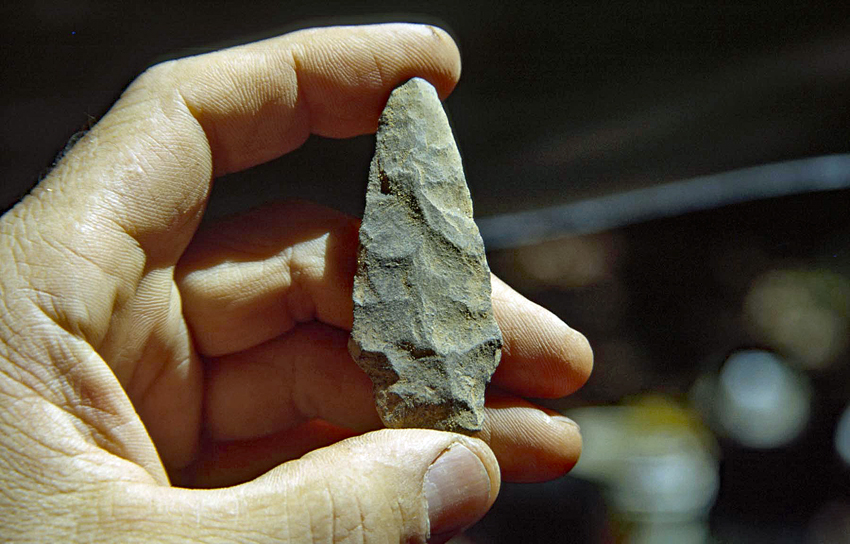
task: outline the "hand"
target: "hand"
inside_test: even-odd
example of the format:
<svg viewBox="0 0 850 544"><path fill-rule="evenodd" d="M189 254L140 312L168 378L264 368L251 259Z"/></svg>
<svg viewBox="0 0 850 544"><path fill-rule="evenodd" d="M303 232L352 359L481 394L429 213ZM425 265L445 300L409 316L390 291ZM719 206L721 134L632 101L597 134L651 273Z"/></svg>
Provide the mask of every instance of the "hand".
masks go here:
<svg viewBox="0 0 850 544"><path fill-rule="evenodd" d="M426 77L445 98L460 73L458 50L445 32L427 26L386 25L304 31L236 48L157 65L139 77L101 121L77 143L33 193L0 219L0 512L1 539L41 541L238 541L242 542L405 541L444 540L482 516L498 492L500 476L523 481L553 478L570 469L580 453L580 436L574 424L518 398L563 396L578 388L589 374L593 358L585 338L493 278L493 303L506 343L488 398L487 427L477 438L426 430L378 430L370 382L349 357L345 348L352 312L350 296L357 240L357 220L311 204L275 204L196 232L214 177L264 162L298 147L310 134L341 138L372 132L390 90L412 76ZM239 484L216 490L187 489Z"/></svg>

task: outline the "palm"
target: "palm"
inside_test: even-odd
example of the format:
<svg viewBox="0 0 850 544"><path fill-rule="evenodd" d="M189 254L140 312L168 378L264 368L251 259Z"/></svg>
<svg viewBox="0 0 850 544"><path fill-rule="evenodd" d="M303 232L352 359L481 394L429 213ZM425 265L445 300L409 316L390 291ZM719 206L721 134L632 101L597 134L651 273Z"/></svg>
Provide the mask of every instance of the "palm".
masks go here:
<svg viewBox="0 0 850 544"><path fill-rule="evenodd" d="M172 471L197 461L198 441L203 434L213 442L204 448L206 455L222 441L232 450L241 441L272 439L285 444L286 432L316 417L360 432L380 425L370 400L369 381L350 359L345 348L351 316L350 290L356 247L356 225L354 220L322 208L302 204L271 206L200 231L181 259L174 282L163 281L158 293L142 291L128 305L144 309L131 319L114 321L100 353L120 378L165 463ZM245 474L245 464L271 465L303 452L304 447L278 449L272 456L265 450L255 458L244 459L239 474ZM343 431L328 426L315 428L314 447L339 437ZM138 351L112 350L111 346L126 346L131 336ZM152 278L144 278L141 284L156 284ZM218 482L229 475L211 474Z"/></svg>

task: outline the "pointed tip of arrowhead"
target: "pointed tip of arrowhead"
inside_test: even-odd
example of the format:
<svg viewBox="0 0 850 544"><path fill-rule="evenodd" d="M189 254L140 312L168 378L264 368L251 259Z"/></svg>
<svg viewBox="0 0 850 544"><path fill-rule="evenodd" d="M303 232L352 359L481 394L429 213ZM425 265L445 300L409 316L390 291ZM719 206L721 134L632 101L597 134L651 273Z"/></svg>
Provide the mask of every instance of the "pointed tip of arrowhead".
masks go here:
<svg viewBox="0 0 850 544"><path fill-rule="evenodd" d="M394 89L391 94L386 107L392 107L393 102L398 101L406 101L414 99L420 100L429 95L433 101L440 105L439 96L434 86L426 80L418 77L414 77Z"/></svg>
<svg viewBox="0 0 850 544"><path fill-rule="evenodd" d="M396 88L403 88L408 87L415 88L424 92L429 92L433 90L434 94L436 94L436 90L426 79L415 77L410 79L406 82L398 87Z"/></svg>
<svg viewBox="0 0 850 544"><path fill-rule="evenodd" d="M449 122L436 90L428 81L420 78L413 78L393 90L380 117L377 135L376 156L389 154L382 162L386 164L393 162L400 164L411 152L424 156L423 160L433 160L428 151L434 147L445 147L453 150L453 155L456 155L454 167L463 171Z"/></svg>

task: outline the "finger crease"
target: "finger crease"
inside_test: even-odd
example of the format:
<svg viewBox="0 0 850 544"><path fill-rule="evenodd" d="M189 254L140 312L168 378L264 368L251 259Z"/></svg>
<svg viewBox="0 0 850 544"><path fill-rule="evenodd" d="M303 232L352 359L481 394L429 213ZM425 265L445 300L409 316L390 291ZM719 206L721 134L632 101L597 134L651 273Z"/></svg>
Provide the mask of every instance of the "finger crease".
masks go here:
<svg viewBox="0 0 850 544"><path fill-rule="evenodd" d="M296 78L296 105L303 108L305 117L306 117L307 127L312 127L312 108L309 102L307 95L303 92L303 88L301 76L302 70L302 63L296 48L294 47L289 50L291 62Z"/></svg>
<svg viewBox="0 0 850 544"><path fill-rule="evenodd" d="M283 258L290 275L290 283L286 297L286 304L287 310L290 316L295 322L304 323L315 319L316 311L315 304L307 286L306 277L308 275L305 271L306 266L295 257L293 248L288 248Z"/></svg>
<svg viewBox="0 0 850 544"><path fill-rule="evenodd" d="M372 56L378 78L378 83L380 88L383 88L386 80L381 63L377 54L372 50Z"/></svg>

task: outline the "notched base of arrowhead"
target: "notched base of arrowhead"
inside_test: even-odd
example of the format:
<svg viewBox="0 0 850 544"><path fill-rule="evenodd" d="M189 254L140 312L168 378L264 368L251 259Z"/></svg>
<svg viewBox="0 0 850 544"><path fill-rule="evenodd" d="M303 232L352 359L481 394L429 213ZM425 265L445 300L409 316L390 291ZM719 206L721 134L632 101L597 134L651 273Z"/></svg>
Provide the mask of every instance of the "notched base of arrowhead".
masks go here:
<svg viewBox="0 0 850 544"><path fill-rule="evenodd" d="M395 392L390 388L377 393L375 397L384 425L389 428L425 428L453 432L470 435L482 430L484 421L483 415L480 408L476 409L465 402L456 400L436 403L419 400L407 391Z"/></svg>
<svg viewBox="0 0 850 544"><path fill-rule="evenodd" d="M484 408L483 384L478 392L467 391L463 398L438 386L426 385L422 375L443 370L444 360L433 352L422 353L423 357L416 359L416 365L422 369L421 375L412 372L406 380L401 380L394 370L400 363L393 364L384 352L363 352L354 338L349 338L348 349L352 357L372 378L376 407L382 422L387 428L425 428L471 435L482 430L484 421ZM474 400L475 404L469 403L470 398ZM498 361L500 351L495 355ZM474 384L466 388L473 389Z"/></svg>

